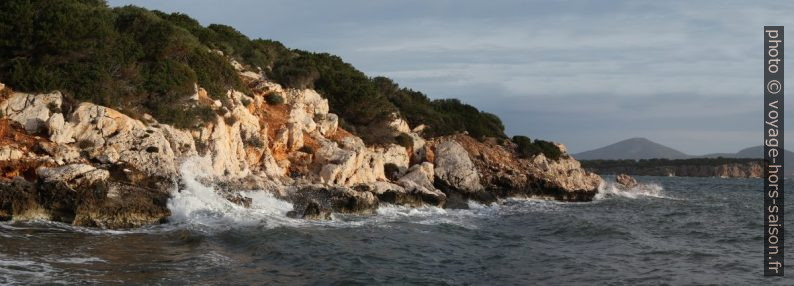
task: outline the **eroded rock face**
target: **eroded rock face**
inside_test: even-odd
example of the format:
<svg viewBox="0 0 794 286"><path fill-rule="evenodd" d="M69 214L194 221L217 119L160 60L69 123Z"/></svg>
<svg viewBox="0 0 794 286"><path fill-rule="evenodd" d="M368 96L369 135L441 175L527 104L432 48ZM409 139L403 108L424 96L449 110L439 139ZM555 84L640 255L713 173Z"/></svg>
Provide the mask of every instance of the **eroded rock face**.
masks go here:
<svg viewBox="0 0 794 286"><path fill-rule="evenodd" d="M180 179L179 165L199 155L207 174L200 181L217 189L221 196L241 206L250 206L253 200L240 194L240 190L264 190L293 203L292 217L316 220L332 219L332 212L371 214L382 203L412 206L467 207L467 199L488 202L511 196L532 196L574 201L593 199L601 178L582 170L577 161L565 156L559 160L549 160L541 155L530 158L517 158L512 146L495 144L496 140L480 142L466 135L448 136L427 141L420 136L423 126L412 128L400 117L382 124L384 129L372 129L388 136L407 134L414 142L405 147L386 142L368 147L364 141L339 127L339 117L329 112L328 101L312 90L286 89L263 78L261 73L246 71L240 66L241 77L255 93L250 95L231 90L220 99L213 99L198 85L191 102L212 108L218 116L203 125L186 131L162 124L144 113L139 121L112 109L89 103L82 103L62 109L63 97L57 92L37 95L14 93L0 104L0 110L6 118L0 118L0 188L0 219L40 218L87 226L110 228L127 228L166 221L169 215L167 201ZM285 105L269 106L263 96L274 93L284 98ZM8 120L16 122L13 128L7 126Z"/></svg>
<svg viewBox="0 0 794 286"><path fill-rule="evenodd" d="M565 154L558 160L550 160L541 154L531 158L519 158L509 141L505 146L492 142L480 142L475 139L465 135L454 135L435 139L431 144L437 146L446 142L455 141L465 150L479 175L483 191L470 194L468 198L485 202L489 202L499 198L515 196L526 196L548 198L566 201L588 201L593 199L602 180L598 175L584 171L578 162ZM442 185L449 196L451 190L466 195L466 192L447 183ZM437 158L439 154L436 150L431 156ZM442 180L436 182L455 182L449 179ZM437 176L438 179L450 177L443 177ZM446 147L455 145L451 144Z"/></svg>

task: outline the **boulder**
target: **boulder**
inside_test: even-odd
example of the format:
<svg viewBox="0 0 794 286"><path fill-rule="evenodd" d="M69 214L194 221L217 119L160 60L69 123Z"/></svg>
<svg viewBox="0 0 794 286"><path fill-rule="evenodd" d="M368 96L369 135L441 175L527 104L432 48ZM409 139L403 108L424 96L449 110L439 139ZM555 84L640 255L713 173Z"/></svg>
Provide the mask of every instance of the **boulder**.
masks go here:
<svg viewBox="0 0 794 286"><path fill-rule="evenodd" d="M435 146L435 176L446 185L462 193L474 193L482 191L483 187L480 182L480 176L474 164L469 157L467 151L457 142L452 140L442 142Z"/></svg>
<svg viewBox="0 0 794 286"><path fill-rule="evenodd" d="M365 146L361 138L350 136L341 140L338 144L327 139L317 138L320 146L315 152L315 162L321 166L319 175L322 183L334 185L351 186L363 183L370 183L380 180L385 182L386 179L383 167L384 164L382 155Z"/></svg>
<svg viewBox="0 0 794 286"><path fill-rule="evenodd" d="M46 127L48 131L49 137L51 141L60 144L66 144L75 142L73 136L73 132L71 124L67 124L64 119L63 114L59 113L55 113L46 121Z"/></svg>
<svg viewBox="0 0 794 286"><path fill-rule="evenodd" d="M294 204L293 210L288 212L286 216L293 218L299 218L309 220L331 220L332 218L331 210L323 206L315 200L308 200L307 202L299 203Z"/></svg>
<svg viewBox="0 0 794 286"><path fill-rule="evenodd" d="M388 182L377 181L373 183L356 186L355 189L369 191L376 195L378 199L381 203L388 203L413 207L418 207L424 205L436 206L440 207L444 205L446 197L443 193L434 189L430 190L423 188L414 187L407 189L399 185Z"/></svg>
<svg viewBox="0 0 794 286"><path fill-rule="evenodd" d="M23 125L27 132L36 134L37 133L46 132L46 123L53 113L60 113L62 101L62 96L60 92L55 92L47 94L30 94L17 92L12 94L8 99L0 103L0 110L4 116Z"/></svg>
<svg viewBox="0 0 794 286"><path fill-rule="evenodd" d="M638 182L632 177L628 175L624 174L620 174L616 176L616 181L618 185L619 188L624 189L629 189L634 188L638 186Z"/></svg>
<svg viewBox="0 0 794 286"><path fill-rule="evenodd" d="M377 197L370 192L364 191L358 191L351 188L345 187L314 185L302 187L290 194L289 199L296 205L306 206L308 203L313 201L320 205L321 209L329 209L335 212L359 214L372 214L377 208L379 203Z"/></svg>
<svg viewBox="0 0 794 286"><path fill-rule="evenodd" d="M403 177L398 180L397 184L403 187L407 192L412 194L416 197L421 198L421 201L431 205L439 206L443 206L447 197L444 193L436 189L433 183L434 173L434 167L432 163L424 162L423 163L412 166Z"/></svg>

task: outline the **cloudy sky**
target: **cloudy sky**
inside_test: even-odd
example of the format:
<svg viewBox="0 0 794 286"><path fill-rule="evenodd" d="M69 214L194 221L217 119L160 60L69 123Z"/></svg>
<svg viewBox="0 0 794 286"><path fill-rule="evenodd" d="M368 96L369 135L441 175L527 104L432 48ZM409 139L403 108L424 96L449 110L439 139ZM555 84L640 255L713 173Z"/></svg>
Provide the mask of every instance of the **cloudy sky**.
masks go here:
<svg viewBox="0 0 794 286"><path fill-rule="evenodd" d="M197 0L109 0L112 6L132 4L162 11L186 13L204 24L217 23L231 25L252 38L268 38L280 41L289 47L336 54L371 76L384 75L394 79L401 85L425 92L432 98L457 98L501 117L509 133L564 142L572 152L585 151L631 137L644 137L691 154L734 151L762 143L763 51L763 25L794 25L794 3L781 1L554 1L395 0L391 1L352 0L327 1ZM789 101L788 109L794 112L794 101Z"/></svg>

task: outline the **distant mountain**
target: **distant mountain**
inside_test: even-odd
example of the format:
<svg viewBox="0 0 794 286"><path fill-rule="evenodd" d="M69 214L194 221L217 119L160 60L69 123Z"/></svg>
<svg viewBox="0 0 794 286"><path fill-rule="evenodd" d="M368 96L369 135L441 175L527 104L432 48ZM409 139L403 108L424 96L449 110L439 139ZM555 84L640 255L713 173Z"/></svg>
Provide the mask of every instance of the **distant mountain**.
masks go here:
<svg viewBox="0 0 794 286"><path fill-rule="evenodd" d="M601 159L608 160L631 159L650 159L654 158L681 159L691 158L691 156L677 150L649 140L645 138L631 138L600 148L575 154L572 154L574 158L580 160L592 160Z"/></svg>

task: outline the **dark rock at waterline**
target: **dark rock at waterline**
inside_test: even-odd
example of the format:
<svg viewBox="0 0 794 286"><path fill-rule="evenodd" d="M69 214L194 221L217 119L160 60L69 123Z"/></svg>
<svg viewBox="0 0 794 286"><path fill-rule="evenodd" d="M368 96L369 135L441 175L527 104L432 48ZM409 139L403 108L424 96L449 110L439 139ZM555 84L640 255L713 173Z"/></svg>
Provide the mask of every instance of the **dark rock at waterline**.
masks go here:
<svg viewBox="0 0 794 286"><path fill-rule="evenodd" d="M624 174L620 174L616 176L616 181L618 185L619 188L624 189L630 189L635 187L639 184L638 183L634 178L628 175Z"/></svg>
<svg viewBox="0 0 794 286"><path fill-rule="evenodd" d="M108 171L81 164L74 164L50 168L43 167L37 170L38 178L34 181L28 181L19 176L7 181L0 180L0 220L16 220L39 219L62 222L79 226L108 228L112 229L131 228L165 222L170 213L167 207L167 201L169 197L168 189L160 189L143 187L150 184L135 185L116 180L110 176Z"/></svg>
<svg viewBox="0 0 794 286"><path fill-rule="evenodd" d="M296 204L293 210L287 213L287 216L293 218L299 218L309 220L331 220L331 210L324 207L314 200L310 200L304 204Z"/></svg>
<svg viewBox="0 0 794 286"><path fill-rule="evenodd" d="M442 192L434 191L428 191L422 188L416 188L407 189L397 185L384 182L377 182L373 184L364 184L356 185L353 189L359 192L369 192L375 195L379 202L405 206L416 207L427 205L439 207L443 207L446 201L446 197Z"/></svg>
<svg viewBox="0 0 794 286"><path fill-rule="evenodd" d="M374 213L379 204L377 197L370 192L360 191L345 187L315 186L308 186L300 189L291 194L288 198L295 204L305 205L312 201L316 202L323 208L329 209L335 212L362 214L369 214Z"/></svg>
<svg viewBox="0 0 794 286"><path fill-rule="evenodd" d="M224 198L233 203L247 208L251 208L250 207L252 203L252 198L243 196L241 194L231 193L224 193Z"/></svg>

